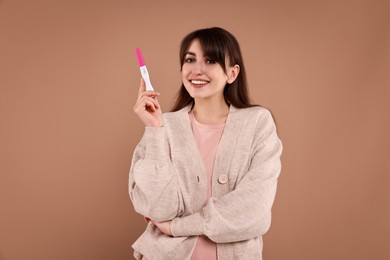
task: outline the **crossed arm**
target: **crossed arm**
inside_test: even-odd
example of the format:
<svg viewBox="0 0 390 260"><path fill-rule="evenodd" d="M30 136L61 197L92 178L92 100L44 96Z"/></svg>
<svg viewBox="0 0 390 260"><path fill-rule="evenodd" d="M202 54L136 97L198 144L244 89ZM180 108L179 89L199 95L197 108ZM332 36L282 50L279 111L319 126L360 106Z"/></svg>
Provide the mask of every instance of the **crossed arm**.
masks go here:
<svg viewBox="0 0 390 260"><path fill-rule="evenodd" d="M136 211L146 217L164 233L173 236L190 236L205 235L215 242L220 243L240 241L250 239L264 234L269 229L271 218L271 208L275 197L277 182L281 167L280 162L280 157L282 150L282 145L277 135L273 120L265 120L266 128L262 137L255 146L249 171L244 174L234 190L219 198L211 198L199 212L183 217L178 217L179 213L183 208L183 203L179 187L178 176L169 158L163 140L163 128L147 129L142 141L134 153L129 186L131 198ZM160 158L165 155L164 159Z"/></svg>

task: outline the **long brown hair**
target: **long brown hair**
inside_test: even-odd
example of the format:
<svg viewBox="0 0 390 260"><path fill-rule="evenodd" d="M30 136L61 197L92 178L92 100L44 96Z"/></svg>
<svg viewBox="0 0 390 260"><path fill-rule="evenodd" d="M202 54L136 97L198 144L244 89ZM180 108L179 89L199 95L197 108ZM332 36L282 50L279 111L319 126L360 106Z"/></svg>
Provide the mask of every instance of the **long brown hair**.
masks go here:
<svg viewBox="0 0 390 260"><path fill-rule="evenodd" d="M245 69L238 41L236 39L233 35L224 29L217 27L212 28L201 29L190 33L182 40L180 50L180 64L182 69L185 60L185 56L192 42L196 39L198 39L206 56L220 64L224 71L226 72L226 60L228 60L230 66L239 65L240 69L239 73L235 81L231 84L226 83L224 90L224 96L225 102L239 108L244 108L256 106L250 102L247 85L247 81ZM175 103L171 111L177 111L189 105L194 105L194 99L189 95L183 83L182 84L176 98Z"/></svg>

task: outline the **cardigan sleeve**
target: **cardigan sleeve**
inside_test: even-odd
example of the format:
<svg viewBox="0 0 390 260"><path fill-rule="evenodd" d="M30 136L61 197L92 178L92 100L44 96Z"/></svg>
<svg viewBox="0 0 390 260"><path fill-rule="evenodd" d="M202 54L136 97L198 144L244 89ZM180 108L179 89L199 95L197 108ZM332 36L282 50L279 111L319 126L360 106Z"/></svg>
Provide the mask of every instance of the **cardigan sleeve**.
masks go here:
<svg viewBox="0 0 390 260"><path fill-rule="evenodd" d="M146 127L143 137L135 149L132 160L129 177L129 194L134 207L135 211L144 216L160 222L170 220L177 216L183 207L180 191L178 185L178 176L171 162L167 143L165 139L164 127Z"/></svg>
<svg viewBox="0 0 390 260"><path fill-rule="evenodd" d="M277 184L277 180L280 173L281 167L280 157L282 152L282 144L276 133L276 128L274 122L270 113L268 112L266 118L260 123L265 125L259 137L254 150L250 167L248 171L239 182L234 190L219 198L210 198L205 206L198 212L184 217L172 219L171 227L171 231L174 236L184 236L205 235L213 241L217 243L226 243L246 240L263 235L269 228L271 221L271 208L273 204L275 196Z"/></svg>

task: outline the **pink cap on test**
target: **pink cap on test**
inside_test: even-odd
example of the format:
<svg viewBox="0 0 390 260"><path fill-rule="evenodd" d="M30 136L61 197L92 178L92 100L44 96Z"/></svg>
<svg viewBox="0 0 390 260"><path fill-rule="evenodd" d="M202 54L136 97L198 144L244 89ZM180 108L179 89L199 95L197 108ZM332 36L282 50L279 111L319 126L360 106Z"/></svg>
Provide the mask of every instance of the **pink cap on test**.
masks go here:
<svg viewBox="0 0 390 260"><path fill-rule="evenodd" d="M139 48L136 48L137 57L139 62L140 67L145 66L145 65L141 52Z"/></svg>

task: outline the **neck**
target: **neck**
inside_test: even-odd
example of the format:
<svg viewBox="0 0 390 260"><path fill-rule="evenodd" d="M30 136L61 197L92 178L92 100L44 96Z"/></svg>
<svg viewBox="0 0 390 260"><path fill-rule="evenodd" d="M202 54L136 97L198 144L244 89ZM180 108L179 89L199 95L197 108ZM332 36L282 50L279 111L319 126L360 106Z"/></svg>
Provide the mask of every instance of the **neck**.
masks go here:
<svg viewBox="0 0 390 260"><path fill-rule="evenodd" d="M229 112L229 107L226 103L224 99L220 100L219 102L215 102L215 100L212 102L207 101L209 100L195 99L195 102L193 110L194 115L197 121L201 123L206 124L212 125L221 124L225 123L227 116Z"/></svg>

